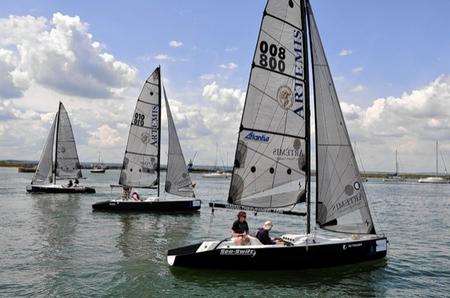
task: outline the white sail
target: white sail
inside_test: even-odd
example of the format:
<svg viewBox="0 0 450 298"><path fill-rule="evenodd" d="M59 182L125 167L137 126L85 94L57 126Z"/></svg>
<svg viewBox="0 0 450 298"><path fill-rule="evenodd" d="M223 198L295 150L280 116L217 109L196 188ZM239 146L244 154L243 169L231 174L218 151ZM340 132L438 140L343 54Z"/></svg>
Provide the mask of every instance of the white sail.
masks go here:
<svg viewBox="0 0 450 298"><path fill-rule="evenodd" d="M132 119L122 168L119 180L119 184L123 186L138 187L150 187L155 183L158 177L159 165L159 152L160 107L161 98L160 89L160 68L158 67L150 76L146 81L138 98Z"/></svg>
<svg viewBox="0 0 450 298"><path fill-rule="evenodd" d="M351 145L332 77L322 44L316 23L311 9L308 5L310 35L312 54L316 121L317 179L317 208L316 221L323 228L335 231L354 233L375 233L375 231L361 177Z"/></svg>
<svg viewBox="0 0 450 298"><path fill-rule="evenodd" d="M292 206L298 202L304 192L306 164L306 153L304 77L304 36L302 11L299 0L268 0L263 17L251 71L239 136L228 202L239 205L264 208L278 208Z"/></svg>
<svg viewBox="0 0 450 298"><path fill-rule="evenodd" d="M44 146L38 166L34 175L32 179L32 184L41 183L52 183L53 167L53 152L55 133L55 128L57 120L58 115L56 115L49 132L46 142Z"/></svg>
<svg viewBox="0 0 450 298"><path fill-rule="evenodd" d="M59 105L58 119L56 137L56 177L63 179L80 178L82 177L81 168L77 152L76 145L70 120L67 111L61 102Z"/></svg>
<svg viewBox="0 0 450 298"><path fill-rule="evenodd" d="M185 161L175 126L166 93L164 88L164 94L168 123L168 136L169 140L168 145L168 154L167 171L165 183L165 191L172 194L187 197L195 197L191 179L187 169Z"/></svg>

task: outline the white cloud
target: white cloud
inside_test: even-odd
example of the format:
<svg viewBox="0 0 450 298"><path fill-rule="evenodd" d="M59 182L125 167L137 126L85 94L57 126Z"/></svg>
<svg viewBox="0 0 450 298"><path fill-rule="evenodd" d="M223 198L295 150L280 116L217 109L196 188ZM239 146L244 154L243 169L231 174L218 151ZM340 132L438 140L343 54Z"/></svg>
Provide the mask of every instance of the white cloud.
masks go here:
<svg viewBox="0 0 450 298"><path fill-rule="evenodd" d="M183 46L183 42L179 41L173 40L169 42L170 47L177 48L178 48L182 46Z"/></svg>
<svg viewBox="0 0 450 298"><path fill-rule="evenodd" d="M104 124L96 129L95 131L89 133L90 137L88 143L90 145L102 148L112 148L116 147L121 146L124 141L117 130L113 128L106 124Z"/></svg>
<svg viewBox="0 0 450 298"><path fill-rule="evenodd" d="M74 95L91 98L110 97L115 95L113 90L131 86L136 80L136 69L118 60L112 55L104 51L100 43L94 40L87 23L82 22L78 16L67 16L58 12L54 14L51 20L42 17L24 16L10 16L6 18L0 19L0 48L3 48L0 63L7 61L5 55L10 56L8 67L0 66L0 84L4 84L6 76L9 81L9 94L0 94L4 97L18 97L33 82L54 90L63 94Z"/></svg>
<svg viewBox="0 0 450 298"><path fill-rule="evenodd" d="M227 52L233 52L238 50L238 47L232 46L234 47L226 47L225 50Z"/></svg>
<svg viewBox="0 0 450 298"><path fill-rule="evenodd" d="M224 69L233 70L237 68L239 66L233 62L228 62L230 63L224 64L219 65L219 67Z"/></svg>
<svg viewBox="0 0 450 298"><path fill-rule="evenodd" d="M153 57L155 60L168 61L173 61L171 62L175 61L175 59L166 54L162 53L160 53L158 54Z"/></svg>
<svg viewBox="0 0 450 298"><path fill-rule="evenodd" d="M210 84L204 86L202 94L204 98L213 103L217 105L222 109L228 112L237 110L242 108L245 98L245 92L243 92L239 89L225 88L220 88L218 84L215 81Z"/></svg>
<svg viewBox="0 0 450 298"><path fill-rule="evenodd" d="M352 50L348 49L342 49L339 54L339 56L348 56L352 54L353 52Z"/></svg>
<svg viewBox="0 0 450 298"><path fill-rule="evenodd" d="M350 91L355 93L364 91L365 89L366 91L366 87L360 84L358 85L357 85L350 89Z"/></svg>
<svg viewBox="0 0 450 298"><path fill-rule="evenodd" d="M364 69L364 68L360 66L360 67L353 68L352 71L353 74L357 74L361 73Z"/></svg>
<svg viewBox="0 0 450 298"><path fill-rule="evenodd" d="M200 79L201 80L206 81L210 81L216 78L217 75L216 74L212 74L208 73L209 74L203 74L199 77Z"/></svg>

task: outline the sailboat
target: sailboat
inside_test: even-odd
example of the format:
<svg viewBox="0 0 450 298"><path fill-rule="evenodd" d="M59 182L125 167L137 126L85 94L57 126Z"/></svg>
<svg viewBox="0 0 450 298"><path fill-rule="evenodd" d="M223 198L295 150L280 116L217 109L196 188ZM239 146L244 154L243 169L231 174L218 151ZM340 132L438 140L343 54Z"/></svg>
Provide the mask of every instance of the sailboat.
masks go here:
<svg viewBox="0 0 450 298"><path fill-rule="evenodd" d="M102 162L101 155L100 151L98 157L98 162L92 166L94 167L89 171L92 173L105 173L106 169L106 167Z"/></svg>
<svg viewBox="0 0 450 298"><path fill-rule="evenodd" d="M227 173L224 168L222 169L219 168L218 163L218 158L219 146L217 142L216 144L216 154L214 170L213 172L207 173L202 175L203 178L229 178L231 177L231 173Z"/></svg>
<svg viewBox="0 0 450 298"><path fill-rule="evenodd" d="M27 192L38 193L95 193L95 189L90 187L77 185L79 183L73 183L72 178L76 181L82 178L81 166L77 152L76 145L69 117L64 105L60 101L59 107L43 149L37 169L32 179L31 184L26 187ZM62 180L69 180L69 184L57 184L57 179Z"/></svg>
<svg viewBox="0 0 450 298"><path fill-rule="evenodd" d="M405 181L405 179L399 175L398 164L398 153L396 149L395 152L395 173L389 175L385 178L382 180L385 182L400 182Z"/></svg>
<svg viewBox="0 0 450 298"><path fill-rule="evenodd" d="M168 122L168 135L169 143L167 169L165 188L166 193L189 198L176 200L160 199L160 184L161 118L161 97L162 89L160 68L158 66L146 81L138 98L132 119L119 180L119 184L123 190L122 197L114 200L99 202L92 205L94 211L131 212L187 212L200 210L201 201L195 198L192 181L188 172L177 134L166 93L164 93ZM141 200L136 193L131 193L132 188L152 188L157 185L157 196Z"/></svg>
<svg viewBox="0 0 450 298"><path fill-rule="evenodd" d="M420 178L418 181L419 183L423 183L442 184L446 184L450 182L449 180L442 178L444 177L439 176L439 163L438 159L439 153L439 144L436 140L435 147L436 162L435 165L436 165L435 172L435 176L431 177Z"/></svg>
<svg viewBox="0 0 450 298"><path fill-rule="evenodd" d="M240 269L267 269L292 270L348 264L383 258L387 252L387 237L376 233L361 177L352 148L330 71L310 4L307 0L267 0L252 66L239 134L228 200L227 208L257 211L277 211L293 207L302 201L306 191L306 212L298 215L306 215L306 234L282 234L283 244L262 245L257 238L249 237L251 243L237 246L233 238L206 241L170 250L167 254L167 261L170 266ZM311 208L311 192L309 83L307 28L309 33L314 89L316 136L316 167L317 171L315 208ZM315 215L318 231L311 229L311 209L315 209Z"/></svg>

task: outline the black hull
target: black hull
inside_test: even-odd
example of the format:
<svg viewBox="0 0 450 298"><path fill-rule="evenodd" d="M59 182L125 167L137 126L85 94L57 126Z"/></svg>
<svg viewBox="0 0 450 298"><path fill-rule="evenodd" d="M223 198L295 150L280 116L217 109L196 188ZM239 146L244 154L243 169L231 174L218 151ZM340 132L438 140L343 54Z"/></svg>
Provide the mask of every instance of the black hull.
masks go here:
<svg viewBox="0 0 450 298"><path fill-rule="evenodd" d="M232 249L222 248L196 253L202 243L171 250L168 251L168 261L171 266L179 267L243 270L302 270L306 269L331 267L352 264L385 258L387 252L386 245L386 237L381 237L376 239L304 246L260 247L247 247L239 249L235 248ZM384 249L380 249L381 243L385 242Z"/></svg>
<svg viewBox="0 0 450 298"><path fill-rule="evenodd" d="M141 202L125 201L105 201L96 203L92 205L93 211L112 212L131 212L154 213L187 212L194 212L198 211L201 207L201 200L175 200L171 201L165 200L159 201L145 201Z"/></svg>
<svg viewBox="0 0 450 298"><path fill-rule="evenodd" d="M65 187L53 187L55 188L49 187L44 187L32 185L27 187L27 192L32 193L64 193L68 194L85 193L94 193L96 192L94 188L88 187L73 188Z"/></svg>

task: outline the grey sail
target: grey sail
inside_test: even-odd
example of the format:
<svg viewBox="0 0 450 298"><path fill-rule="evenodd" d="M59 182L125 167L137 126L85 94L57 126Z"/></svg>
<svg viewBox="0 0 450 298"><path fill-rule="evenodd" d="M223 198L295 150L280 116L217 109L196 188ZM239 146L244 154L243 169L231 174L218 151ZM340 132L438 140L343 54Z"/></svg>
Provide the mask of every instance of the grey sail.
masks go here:
<svg viewBox="0 0 450 298"><path fill-rule="evenodd" d="M32 184L43 183L51 183L53 174L53 152L55 133L55 128L58 116L56 115L49 132L45 145L41 154L41 158L40 158L38 166L34 175L32 179Z"/></svg>
<svg viewBox="0 0 450 298"><path fill-rule="evenodd" d="M76 145L70 120L67 112L63 104L60 102L59 107L56 137L56 177L61 179L82 178L81 167L77 152Z"/></svg>
<svg viewBox="0 0 450 298"><path fill-rule="evenodd" d="M187 197L195 197L191 179L187 169L185 161L175 126L166 93L164 88L164 94L168 123L168 154L167 171L165 183L165 191L175 195Z"/></svg>
<svg viewBox="0 0 450 298"><path fill-rule="evenodd" d="M305 96L305 75L303 15L300 0L269 0L266 6L254 55L244 108L239 135L228 202L237 205L262 208L273 208L292 207L301 200L305 190L306 170Z"/></svg>
<svg viewBox="0 0 450 298"><path fill-rule="evenodd" d="M158 67L150 76L146 81L138 98L131 122L126 149L119 181L120 185L125 186L146 188L153 186L158 177L159 167L159 152L160 104L161 100L160 87L160 68Z"/></svg>
<svg viewBox="0 0 450 298"><path fill-rule="evenodd" d="M327 61L313 13L310 7L308 7L312 64L314 80L314 90L316 119L317 189L317 206L316 222L323 228L335 231L353 233L375 233L374 227L361 177L350 141L330 70Z"/></svg>

